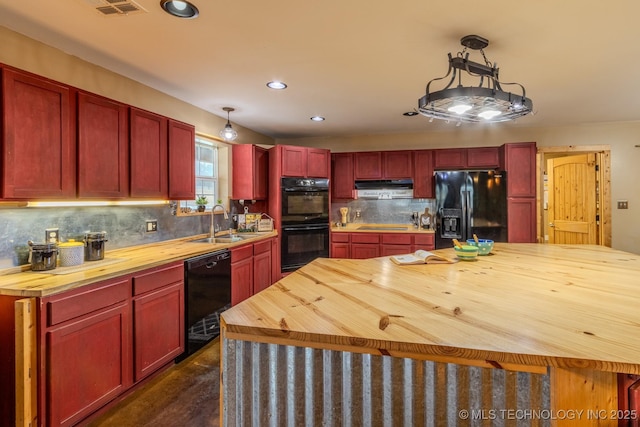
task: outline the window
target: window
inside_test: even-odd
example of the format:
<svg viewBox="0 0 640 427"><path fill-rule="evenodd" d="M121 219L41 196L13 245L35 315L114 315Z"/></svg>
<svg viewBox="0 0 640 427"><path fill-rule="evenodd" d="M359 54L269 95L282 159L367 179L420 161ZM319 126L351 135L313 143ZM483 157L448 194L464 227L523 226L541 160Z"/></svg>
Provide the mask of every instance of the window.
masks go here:
<svg viewBox="0 0 640 427"><path fill-rule="evenodd" d="M212 141L202 136L198 135L195 140L196 147L195 162L195 175L196 189L195 187L196 196L204 196L207 198L209 207L213 206L219 198L218 181L218 149ZM189 201L188 207L196 208L195 201Z"/></svg>

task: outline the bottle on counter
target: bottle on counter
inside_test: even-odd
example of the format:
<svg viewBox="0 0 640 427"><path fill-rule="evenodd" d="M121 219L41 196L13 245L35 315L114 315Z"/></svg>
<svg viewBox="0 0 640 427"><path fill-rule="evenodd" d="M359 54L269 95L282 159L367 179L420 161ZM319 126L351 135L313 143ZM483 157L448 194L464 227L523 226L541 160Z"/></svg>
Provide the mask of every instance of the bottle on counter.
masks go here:
<svg viewBox="0 0 640 427"><path fill-rule="evenodd" d="M429 212L429 208L425 208L424 213L420 215L419 223L420 228L425 229L431 229L432 225L432 216Z"/></svg>

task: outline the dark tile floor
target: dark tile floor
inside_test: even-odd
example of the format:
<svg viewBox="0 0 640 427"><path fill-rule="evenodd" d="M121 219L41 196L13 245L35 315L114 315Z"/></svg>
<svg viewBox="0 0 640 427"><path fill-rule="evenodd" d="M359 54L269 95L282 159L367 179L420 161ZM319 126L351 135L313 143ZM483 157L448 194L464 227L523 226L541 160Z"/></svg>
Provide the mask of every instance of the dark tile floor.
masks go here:
<svg viewBox="0 0 640 427"><path fill-rule="evenodd" d="M90 423L91 427L129 426L178 427L219 427L219 370L220 350L219 339L215 339L205 347L190 357L173 366L127 397L101 416Z"/></svg>

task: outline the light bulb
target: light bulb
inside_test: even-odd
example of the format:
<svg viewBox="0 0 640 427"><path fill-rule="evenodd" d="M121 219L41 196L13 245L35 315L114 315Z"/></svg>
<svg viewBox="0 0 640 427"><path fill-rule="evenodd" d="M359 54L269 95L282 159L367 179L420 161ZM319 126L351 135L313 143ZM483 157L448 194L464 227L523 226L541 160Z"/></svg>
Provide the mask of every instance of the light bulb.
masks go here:
<svg viewBox="0 0 640 427"><path fill-rule="evenodd" d="M236 139L238 135L236 131L233 129L230 123L226 124L224 129L220 132L220 136L226 141L232 141Z"/></svg>
<svg viewBox="0 0 640 427"><path fill-rule="evenodd" d="M462 114L472 109L472 106L463 102L457 101L459 102L455 102L452 106L448 108L448 111L453 112L457 114Z"/></svg>
<svg viewBox="0 0 640 427"><path fill-rule="evenodd" d="M489 120L501 114L501 112L497 110L496 110L486 109L488 110L484 110L478 114L478 116L484 119Z"/></svg>
<svg viewBox="0 0 640 427"><path fill-rule="evenodd" d="M174 0L172 3L173 7L178 10L181 11L185 10L187 7L187 6L186 2L177 0Z"/></svg>

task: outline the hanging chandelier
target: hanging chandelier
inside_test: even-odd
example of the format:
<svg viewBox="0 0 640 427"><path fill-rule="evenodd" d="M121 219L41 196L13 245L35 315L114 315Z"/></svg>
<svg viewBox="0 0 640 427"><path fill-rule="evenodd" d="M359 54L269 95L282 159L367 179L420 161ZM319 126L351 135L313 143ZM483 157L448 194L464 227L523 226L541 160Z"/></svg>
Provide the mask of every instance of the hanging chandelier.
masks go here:
<svg viewBox="0 0 640 427"><path fill-rule="evenodd" d="M460 40L464 48L455 58L449 53L449 69L445 76L433 79L427 83L425 95L418 100L418 112L427 117L445 120L458 123L499 122L513 120L531 113L533 108L533 103L525 94L525 89L520 83L509 83L501 82L499 78L499 70L496 65L488 61L483 50L490 44L488 40L476 35L467 35ZM484 64L470 61L467 49L479 50L484 60ZM446 79L450 77L447 84L442 90L432 91L432 84L437 81ZM516 94L502 90L503 85L515 85L521 89L521 93ZM477 80L477 86L463 86L463 75Z"/></svg>

